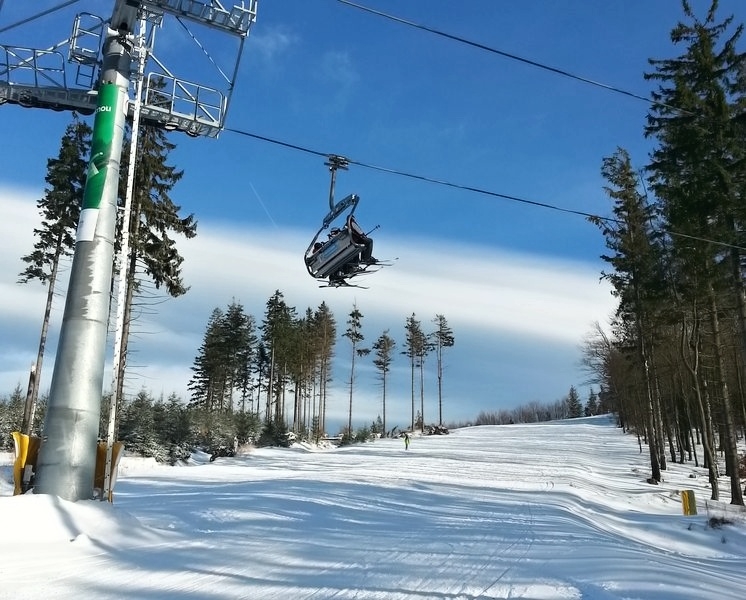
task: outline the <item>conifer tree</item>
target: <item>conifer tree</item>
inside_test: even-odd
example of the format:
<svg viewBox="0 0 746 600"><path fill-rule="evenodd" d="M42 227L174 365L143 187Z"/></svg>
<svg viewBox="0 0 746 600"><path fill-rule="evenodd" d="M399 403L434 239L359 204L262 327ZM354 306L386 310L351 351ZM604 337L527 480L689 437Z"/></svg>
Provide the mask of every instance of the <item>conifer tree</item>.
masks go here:
<svg viewBox="0 0 746 600"><path fill-rule="evenodd" d="M638 191L638 179L627 150L619 148L613 156L603 159L602 174L609 183L605 190L614 201L613 212L615 220L591 219L600 228L606 239L606 245L613 253L601 257L614 268L609 272L603 272L603 277L610 281L614 289L613 293L620 299L617 316L620 321L631 325L625 329L632 335L628 343L636 347L640 359L636 363L642 371L646 418L644 424L650 452L652 476L657 482L661 480L661 469L660 458L662 443L655 421L655 416L659 406L659 399L656 393L650 368L653 343L651 337L656 301L661 295L661 257L651 225L654 215L643 194Z"/></svg>
<svg viewBox="0 0 746 600"><path fill-rule="evenodd" d="M250 369L256 342L254 320L252 316L246 315L241 304L233 301L225 311L215 307L208 322L203 343L200 347L192 369L194 374L188 385L191 395L191 405L200 407L209 412L213 411L232 413L234 409L234 393L241 393L243 411L245 396L249 387Z"/></svg>
<svg viewBox="0 0 746 600"><path fill-rule="evenodd" d="M229 391L230 395L229 406L231 411L235 408L233 397L234 392L240 393L241 411L245 411L246 400L249 395L251 379L250 370L257 340L254 316L246 314L242 305L234 300L226 310L224 327L226 340L226 357L230 379Z"/></svg>
<svg viewBox="0 0 746 600"><path fill-rule="evenodd" d="M395 341L390 336L387 329L379 337L373 345L373 349L375 352L373 363L377 369L382 383L382 414L381 431L382 435L386 435L386 399L388 375L393 359L393 353L395 346Z"/></svg>
<svg viewBox="0 0 746 600"><path fill-rule="evenodd" d="M310 408L310 396L312 391L316 366L316 341L313 328L314 324L314 311L308 306L304 316L296 322L297 336L297 345L295 355L292 365L292 373L294 393L294 405L293 430L299 433L307 431Z"/></svg>
<svg viewBox="0 0 746 600"><path fill-rule="evenodd" d="M349 405L347 434L352 437L352 420L353 392L355 377L355 358L365 356L370 353L370 349L357 347L364 340L364 336L361 331L362 327L362 320L363 316L357 307L356 303L354 303L347 322L348 327L343 336L349 339L351 344L351 363L349 385Z"/></svg>
<svg viewBox="0 0 746 600"><path fill-rule="evenodd" d="M569 418L578 418L583 416L583 406L578 394L574 386L571 386L565 401L567 408L567 413Z"/></svg>
<svg viewBox="0 0 746 600"><path fill-rule="evenodd" d="M24 395L19 383L8 398L4 397L0 398L0 449L5 450L11 450L13 442L12 432L20 429L23 418L24 402Z"/></svg>
<svg viewBox="0 0 746 600"><path fill-rule="evenodd" d="M141 390L131 401L123 404L123 409L120 416L119 439L124 442L129 451L147 456L155 456L158 460L163 461L164 457L156 451L157 441L155 430L154 414L152 400L145 390Z"/></svg>
<svg viewBox="0 0 746 600"><path fill-rule="evenodd" d="M675 261L677 290L695 311L708 317L710 347L707 354L712 356L710 389L717 389L727 471L731 478L731 503L744 504L738 474L738 460L732 396L728 383L726 352L721 323L723 315L730 314L739 324L741 353L746 350L746 298L744 291L741 249L744 245L746 158L744 123L746 116L746 55L737 49L744 25L733 27L733 16L717 20L718 1L712 1L704 19L696 16L689 1L681 0L686 22L679 22L671 32L672 43L684 46L683 54L673 59L650 60L655 71L645 76L660 85L653 95L654 104L648 118L646 133L657 141L650 167L652 188L662 203L662 209L670 228L677 235L671 240ZM707 240L722 240L731 243L727 253ZM716 473L711 472L713 499L717 499ZM741 366L740 380L746 373L746 367Z"/></svg>
<svg viewBox="0 0 746 600"><path fill-rule="evenodd" d="M203 342L199 349L192 368L194 373L188 385L191 395L190 405L199 407L208 412L215 410L222 404L222 393L226 376L226 366L223 355L224 339L223 340L225 314L221 309L215 308L212 312L207 324Z"/></svg>
<svg viewBox="0 0 746 600"><path fill-rule="evenodd" d="M254 361L256 376L256 395L254 401L254 413L259 418L261 411L261 402L263 386L266 381L266 389L268 394L269 382L270 357L264 342L260 339L257 345Z"/></svg>
<svg viewBox="0 0 746 600"><path fill-rule="evenodd" d="M185 217L180 216L181 207L172 201L170 194L176 184L182 178L183 173L167 163L169 154L176 146L167 140L167 133L158 127L142 125L136 146L137 165L135 170L129 229L130 233L130 255L122 259L129 262L127 281L119 283L126 286L124 316L122 331L117 333L120 337L120 353L119 378L115 392L117 404L121 403L132 314L133 299L141 289L141 281L138 275L138 266L158 290L163 287L169 296L176 297L185 294L188 288L184 284L181 273L183 258L176 247L176 241L171 235L179 235L189 239L196 236L197 222L192 214ZM120 184L120 203L126 190L126 165L129 160L129 144L124 143Z"/></svg>
<svg viewBox="0 0 746 600"><path fill-rule="evenodd" d="M443 426L442 407L442 387L443 365L443 350L453 346L455 342L453 332L443 314L437 314L434 320L436 327L435 331L430 335L433 340L432 345L436 353L438 390L438 407L439 411L438 424Z"/></svg>
<svg viewBox="0 0 746 600"><path fill-rule="evenodd" d="M591 389L588 400L585 407L585 416L595 416L599 414L598 410L598 399L595 390Z"/></svg>
<svg viewBox="0 0 746 600"><path fill-rule="evenodd" d="M288 371L289 362L293 348L295 332L296 313L294 308L287 305L282 293L277 289L267 302L264 319L261 326L263 343L270 357L270 361L265 412L265 422L274 421L278 424L284 423L284 413L283 398Z"/></svg>
<svg viewBox="0 0 746 600"><path fill-rule="evenodd" d="M40 227L33 230L37 240L31 253L21 258L28 266L19 276L19 283L27 283L34 278L47 286L47 295L36 361L31 370L21 431L29 435L33 425L54 293L61 260L72 254L75 242L74 236L82 204L92 129L73 113L73 121L67 128L62 138L58 157L47 161L46 187L44 196L37 203L42 220Z"/></svg>
<svg viewBox="0 0 746 600"><path fill-rule="evenodd" d="M333 314L326 303L322 302L314 313L314 322L313 329L318 347L317 359L318 363L318 394L319 398L318 415L318 433L323 433L326 429L326 413L328 384L332 381L331 367L336 339L336 322Z"/></svg>
<svg viewBox="0 0 746 600"><path fill-rule="evenodd" d="M191 413L178 396L171 394L164 405L165 416L160 433L162 439L169 444L169 461L173 466L177 461L189 458L194 440L192 433Z"/></svg>
<svg viewBox="0 0 746 600"><path fill-rule="evenodd" d="M422 370L422 360L426 352L427 341L422 329L420 321L416 319L415 312L411 316L407 318L405 326L405 350L403 353L410 359L411 381L411 429L415 428L416 421L415 416L415 368L419 366ZM421 407L419 423L424 423L423 417L424 407ZM421 388L421 398L424 396Z"/></svg>

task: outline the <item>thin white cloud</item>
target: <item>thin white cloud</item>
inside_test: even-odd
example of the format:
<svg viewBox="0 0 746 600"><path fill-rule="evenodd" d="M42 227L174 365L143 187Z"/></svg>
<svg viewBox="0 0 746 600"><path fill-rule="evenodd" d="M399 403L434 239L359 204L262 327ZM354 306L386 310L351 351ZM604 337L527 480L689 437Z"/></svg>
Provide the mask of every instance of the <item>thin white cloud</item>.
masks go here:
<svg viewBox="0 0 746 600"><path fill-rule="evenodd" d="M290 48L298 43L298 36L285 28L280 26L265 25L266 26L251 33L250 40L250 44L251 52L256 52L267 64L272 64Z"/></svg>
<svg viewBox="0 0 746 600"><path fill-rule="evenodd" d="M190 294L213 293L220 288L233 291L221 303L226 304L232 296L246 299L263 291L262 302L276 289L281 289L290 303L304 297L308 305L317 306L322 300L346 313L354 298L365 312L400 320L413 312L427 319L441 312L451 321L492 333L505 331L568 343L576 342L592 321L605 321L614 307L608 286L599 282L598 272L588 264L518 254L470 245L461 245L434 240L387 240L376 244L375 255L398 257L391 266L353 280L370 289L318 289L305 270L302 259L308 240L298 231L277 232L203 223L198 238L183 245L186 278L192 287Z"/></svg>
<svg viewBox="0 0 746 600"><path fill-rule="evenodd" d="M553 401L557 398L536 397L538 386L515 373L530 355L545 380L564 392L574 382L572 368L578 346L594 321L606 322L615 304L593 265L436 240L376 238L375 256L399 258L379 272L358 278L368 289L321 289L306 271L301 258L314 232L245 226L201 220L198 237L178 242L185 260L183 277L190 290L185 296L150 307L134 324L127 388L133 394L143 387L164 396L174 391L183 397L210 313L236 299L261 322L267 299L278 289L300 314L326 301L334 313L340 335L354 301L363 313L366 342L371 343L387 328L402 346L404 320L414 312L428 331L436 314L444 314L456 334L457 344L449 353L449 390L457 390L468 416L473 417L488 403L518 403L528 400ZM6 358L0 369L0 392L8 393L19 383L26 384L29 366L35 358L44 302L45 286L15 284L21 266L20 257L33 247L32 230L38 223L34 195L17 190L0 189L0 210L11 217L0 222L3 250L0 254L0 355ZM64 301L57 298L41 389L48 389ZM370 407L362 413L369 417L377 411L374 373L367 373L359 382L360 398L370 398ZM472 363L494 363L494 371L482 375L493 383L473 382ZM494 398L474 397L473 389L494 388ZM406 382L400 382L397 393L406 407ZM337 360L346 365L346 353L341 341ZM344 370L341 366L337 384L343 390ZM103 386L108 389L111 382L107 373ZM532 397L517 396L521 388Z"/></svg>
<svg viewBox="0 0 746 600"><path fill-rule="evenodd" d="M348 53L339 51L328 51L322 56L321 72L323 76L338 85L347 88L355 84L360 78Z"/></svg>
<svg viewBox="0 0 746 600"><path fill-rule="evenodd" d="M340 111L344 111L349 105L351 96L360 78L355 65L349 53L335 50L325 52L321 57L315 76L326 89L324 104L335 114Z"/></svg>

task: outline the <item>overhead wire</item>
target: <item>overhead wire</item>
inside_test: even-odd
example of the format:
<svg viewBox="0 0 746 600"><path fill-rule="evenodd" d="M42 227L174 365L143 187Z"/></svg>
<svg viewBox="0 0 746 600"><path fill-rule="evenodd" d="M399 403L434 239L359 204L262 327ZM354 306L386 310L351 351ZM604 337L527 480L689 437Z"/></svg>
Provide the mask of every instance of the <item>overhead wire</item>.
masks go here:
<svg viewBox="0 0 746 600"><path fill-rule="evenodd" d="M516 196L501 193L469 185L458 184L444 180L391 168L375 165L361 161L347 158L347 163L356 165L368 169L426 182L448 187L490 196L507 200L589 218L603 218L583 211L561 207L547 203L527 199ZM334 155L328 153L241 130L230 128L224 128L227 131L260 140L325 158ZM606 220L615 220L604 218Z"/></svg>
<svg viewBox="0 0 746 600"><path fill-rule="evenodd" d="M341 3L368 13L454 41L541 69L568 78L642 101L650 105L664 107L683 114L694 114L689 111L646 97L630 91L585 77L580 75L505 51L449 33L387 13L347 0L336 0Z"/></svg>
<svg viewBox="0 0 746 600"><path fill-rule="evenodd" d="M69 0L56 6L36 14L32 16L7 26L0 28L0 34L20 26L28 23L69 6L80 1L81 0Z"/></svg>
<svg viewBox="0 0 746 600"><path fill-rule="evenodd" d="M638 99L654 105L663 106L682 112L687 112L664 103L656 102L650 99L628 91L583 77L558 68L547 65L503 51L451 34L346 0L336 0L340 3L413 27L517 61L614 92ZM619 219L599 215L489 190L470 185L460 184L444 180L354 160L348 159L349 163L368 169L434 184L560 212L611 223L622 223ZM291 149L327 158L332 154L233 128L224 128L228 131ZM68 0L56 6L0 29L0 34L79 2L79 0ZM669 235L676 236L746 251L746 248L724 242L668 231Z"/></svg>
<svg viewBox="0 0 746 600"><path fill-rule="evenodd" d="M470 185L460 184L441 179L376 165L357 160L346 158L347 163L372 170L456 189L488 196L527 205L614 224L623 224L622 220L613 217L603 216L580 210L563 207L553 204L502 193ZM225 127L225 131L259 140L320 157L328 158L337 154L325 152L238 129ZM671 230L663 231L672 236L715 245L727 248L736 249L746 252L746 247L744 247L726 242L681 233Z"/></svg>
<svg viewBox="0 0 746 600"><path fill-rule="evenodd" d="M691 111L662 102L607 84L572 73L566 70L539 62L446 32L359 4L350 0L336 0L340 3L386 19L470 46L568 78L642 101L652 106L663 107L685 115L695 115ZM509 200L602 221L614 223L622 223L617 219L593 214L495 192L466 185L457 184L424 176L401 172L396 170L365 164L350 160L351 164L437 184ZM746 248L726 242L699 237L668 230L669 235L717 245L724 247L746 251Z"/></svg>
<svg viewBox="0 0 746 600"><path fill-rule="evenodd" d="M499 198L525 204L553 210L560 212L582 216L588 218L600 218L595 215L578 210L565 208L550 204L492 191L473 186L455 183L422 175L419 175L398 170L369 164L349 159L349 164L354 164L365 168L444 186Z"/></svg>

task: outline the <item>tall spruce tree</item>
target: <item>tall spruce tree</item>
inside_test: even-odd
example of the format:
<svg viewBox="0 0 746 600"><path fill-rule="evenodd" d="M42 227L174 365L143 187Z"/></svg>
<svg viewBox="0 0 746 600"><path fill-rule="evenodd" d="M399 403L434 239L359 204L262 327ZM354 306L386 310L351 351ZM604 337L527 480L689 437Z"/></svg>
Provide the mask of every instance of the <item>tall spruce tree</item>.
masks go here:
<svg viewBox="0 0 746 600"><path fill-rule="evenodd" d="M222 393L226 376L226 368L224 352L224 330L225 314L221 308L215 308L212 312L207 324L203 342L199 349L192 368L194 373L188 385L191 396L190 406L198 407L209 412L220 408L222 404Z"/></svg>
<svg viewBox="0 0 746 600"><path fill-rule="evenodd" d="M393 352L396 344L389 334L389 330L385 330L379 337L373 345L373 349L375 352L373 363L379 373L382 384L382 416L381 431L382 435L386 435L386 400L388 376L393 360Z"/></svg>
<svg viewBox="0 0 746 600"><path fill-rule="evenodd" d="M661 272L661 255L652 226L654 214L644 195L638 191L638 177L626 150L619 148L613 156L603 159L602 174L609 184L605 189L614 202L613 210L614 220L591 219L601 230L606 239L606 245L613 253L601 257L614 268L609 272L603 272L603 277L609 280L613 287L613 292L620 300L616 318L633 326L626 329L633 332L630 344L636 345L644 390L646 420L644 424L650 452L652 476L656 481L661 481L661 451L662 443L655 419L659 404L650 367L652 359L654 312L658 309L662 285Z"/></svg>
<svg viewBox="0 0 746 600"><path fill-rule="evenodd" d="M256 375L256 395L254 399L254 413L258 418L261 413L261 402L263 386L266 385L264 389L269 390L269 380L268 378L270 366L270 356L262 339L258 342L254 360L254 364Z"/></svg>
<svg viewBox="0 0 746 600"><path fill-rule="evenodd" d="M411 423L410 427L413 431L416 423L415 406L415 370L418 366L422 370L422 360L426 352L427 339L422 329L421 323L416 317L415 312L406 319L405 328L405 350L403 353L410 359L411 383ZM424 429L424 409L419 414L420 416L419 421ZM424 395L421 389L421 397Z"/></svg>
<svg viewBox="0 0 746 600"><path fill-rule="evenodd" d="M296 322L297 336L296 357L292 364L292 374L294 394L294 405L293 428L298 434L308 430L311 398L313 388L314 376L316 365L316 340L313 329L314 323L314 311L308 306L304 316Z"/></svg>
<svg viewBox="0 0 746 600"><path fill-rule="evenodd" d="M267 302L264 319L261 326L263 344L269 354L270 360L265 411L265 422L272 422L277 425L285 425L284 406L284 393L287 381L289 362L294 349L296 314L295 308L286 304L283 293L277 289Z"/></svg>
<svg viewBox="0 0 746 600"><path fill-rule="evenodd" d="M169 154L176 146L168 140L166 132L157 127L143 125L140 130L136 146L136 161L129 227L130 235L130 255L121 259L129 262L127 281L119 283L126 286L124 316L120 338L119 377L115 394L117 405L121 404L124 384L134 299L142 289L140 272L152 282L156 289L164 288L167 294L172 297L183 295L188 289L184 284L181 271L183 259L178 250L173 235L182 236L188 239L196 236L197 222L192 214L185 217L180 216L181 207L172 201L170 193L184 173L167 163ZM130 145L125 142L122 159L123 167L120 171L120 203L124 202Z"/></svg>
<svg viewBox="0 0 746 600"><path fill-rule="evenodd" d="M215 307L208 321L203 343L200 347L192 367L193 375L188 385L191 395L191 405L210 411L233 413L235 408L235 394L240 394L241 410L245 410L245 398L249 386L250 370L256 343L255 325L253 317L245 313L242 305L234 300L225 311Z"/></svg>
<svg viewBox="0 0 746 600"><path fill-rule="evenodd" d="M47 161L47 169L45 194L37 203L42 220L40 227L33 230L36 241L32 252L21 259L28 265L19 275L19 283L27 283L34 278L47 286L47 295L36 361L31 370L21 431L30 435L34 419L53 299L61 260L72 254L75 242L74 236L82 204L92 132L91 128L73 113L73 120L66 129L61 141L58 157Z"/></svg>
<svg viewBox="0 0 746 600"><path fill-rule="evenodd" d="M677 272L677 289L697 312L708 316L708 355L712 356L710 384L719 400L720 427L727 471L731 478L731 502L743 505L743 499L738 476L737 434L733 416L733 401L728 379L725 342L723 338L721 321L727 314L739 323L742 353L746 347L746 299L744 292L741 250L744 244L744 197L746 173L746 151L744 131L746 115L746 54L738 51L737 47L744 25L733 27L733 16L718 21L718 1L713 0L704 18L698 18L688 0L681 0L686 22L679 22L671 32L671 42L684 47L683 54L673 59L650 60L654 72L645 75L660 85L652 97L656 101L648 117L647 134L658 142L649 168L653 190L660 200L671 231L678 235L672 240L675 259L680 267ZM732 242L729 251L723 255L722 248L707 241L714 239ZM713 499L718 490L713 482ZM741 380L746 371L742 365Z"/></svg>
<svg viewBox="0 0 746 600"><path fill-rule="evenodd" d="M246 401L249 396L251 384L251 368L257 340L255 320L253 316L245 313L243 305L234 300L227 308L224 327L227 342L226 347L230 381L229 391L230 395L229 404L231 412L234 408L234 393L239 393L241 412L245 412Z"/></svg>
<svg viewBox="0 0 746 600"><path fill-rule="evenodd" d="M453 332L448 323L444 315L438 314L434 319L436 326L435 331L431 334L432 344L436 354L436 361L438 389L438 409L439 413L438 420L439 425L443 426L442 395L443 361L443 350L453 346L455 342Z"/></svg>
<svg viewBox="0 0 746 600"><path fill-rule="evenodd" d="M348 421L347 434L351 437L353 432L352 425L353 392L355 378L355 358L365 356L370 353L370 349L366 348L360 348L359 345L364 339L362 332L362 321L363 315L354 303L347 322L348 327L343 336L349 339L351 344L351 361L349 385L349 400Z"/></svg>
<svg viewBox="0 0 746 600"><path fill-rule="evenodd" d="M322 302L314 313L314 324L313 329L318 349L317 359L318 363L318 395L319 399L318 412L318 434L326 432L326 413L328 384L332 381L332 362L336 340L336 322L333 314L326 303Z"/></svg>

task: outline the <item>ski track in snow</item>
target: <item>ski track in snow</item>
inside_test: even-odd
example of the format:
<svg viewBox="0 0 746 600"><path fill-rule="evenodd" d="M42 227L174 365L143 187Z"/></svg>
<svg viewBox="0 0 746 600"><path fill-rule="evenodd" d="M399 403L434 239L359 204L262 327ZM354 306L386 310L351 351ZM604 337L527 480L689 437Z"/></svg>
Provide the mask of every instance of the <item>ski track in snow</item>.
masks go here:
<svg viewBox="0 0 746 600"><path fill-rule="evenodd" d="M746 517L719 530L707 527L707 515L682 516L679 490L695 488L700 507L708 496L706 472L691 465L670 465L660 486L646 484L647 463L633 436L623 434L608 417L553 423L460 429L447 436L415 437L407 452L401 440L384 440L338 449L259 449L242 456L186 467L159 466L141 459L124 457L112 504L90 501L71 503L49 496L28 494L14 498L8 482L10 455L4 455L0 500L0 528L6 537L0 553L0 599L196 599L473 600L477 599L596 600L623 599L679 600L711 598L741 600L746 596Z"/></svg>

